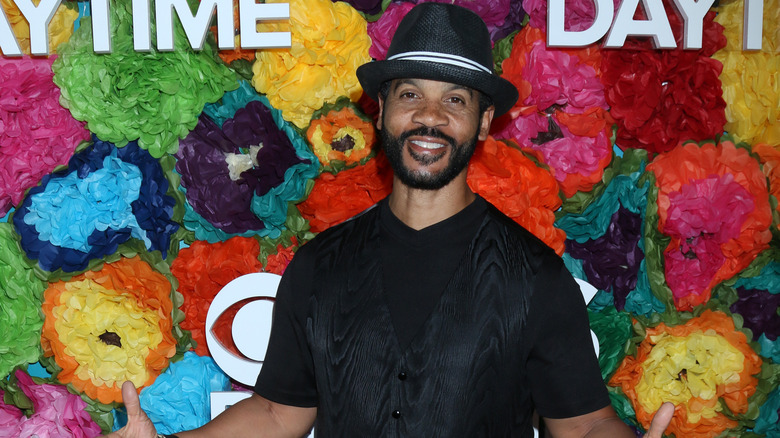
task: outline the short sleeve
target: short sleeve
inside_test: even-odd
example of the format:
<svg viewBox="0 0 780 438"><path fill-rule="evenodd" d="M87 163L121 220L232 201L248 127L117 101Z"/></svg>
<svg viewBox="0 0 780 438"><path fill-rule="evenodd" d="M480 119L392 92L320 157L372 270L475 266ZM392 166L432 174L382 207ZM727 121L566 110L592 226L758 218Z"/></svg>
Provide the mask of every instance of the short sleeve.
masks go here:
<svg viewBox="0 0 780 438"><path fill-rule="evenodd" d="M254 388L257 394L274 402L287 405L302 407L317 407L318 397L311 353L308 344L305 330L308 308L308 303L312 288L312 276L314 264L313 254L311 250L314 242L310 242L299 249L286 269L279 286L273 312L272 327L265 359Z"/></svg>
<svg viewBox="0 0 780 438"><path fill-rule="evenodd" d="M551 418L566 418L585 414L602 408L610 404L605 384L602 379L590 332L585 302L578 285L559 258L553 254L544 261L534 282L527 327L529 355L527 365L527 374L533 401L540 416Z"/></svg>

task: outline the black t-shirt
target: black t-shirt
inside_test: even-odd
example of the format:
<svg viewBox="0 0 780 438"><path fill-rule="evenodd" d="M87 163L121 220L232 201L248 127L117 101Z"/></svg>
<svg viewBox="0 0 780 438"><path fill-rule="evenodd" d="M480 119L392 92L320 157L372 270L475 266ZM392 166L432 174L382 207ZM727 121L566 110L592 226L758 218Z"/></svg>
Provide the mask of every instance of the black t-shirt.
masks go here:
<svg viewBox="0 0 780 438"><path fill-rule="evenodd" d="M452 217L421 230L412 229L394 216L387 203L380 203L380 232L382 263L384 267L383 284L388 307L401 348L407 346L429 315L454 271L459 261L464 255L480 224L488 205L484 199L478 197L474 202Z"/></svg>
<svg viewBox="0 0 780 438"><path fill-rule="evenodd" d="M455 216L422 230L412 230L392 215L386 200L379 202L381 256L384 272L392 271L382 279L387 303L400 345L404 345L413 339L437 302L445 283L451 276L478 228L487 206L486 201L478 197L476 201ZM534 354L528 365L532 386L545 389L530 388L541 415L553 418L563 418L587 413L602 408L609 403L590 340L589 332L582 333L587 321L583 300L578 302L575 295L545 296L536 293L531 304L528 323L534 336ZM306 335L308 305L316 280L313 276L318 247L316 238L300 248L288 267L278 289L272 330L266 357L255 387L255 393L278 403L304 407L317 407L318 396L313 362ZM546 281L557 283L561 275L571 277L560 262L555 272L545 275ZM558 323L564 320L572 324Z"/></svg>

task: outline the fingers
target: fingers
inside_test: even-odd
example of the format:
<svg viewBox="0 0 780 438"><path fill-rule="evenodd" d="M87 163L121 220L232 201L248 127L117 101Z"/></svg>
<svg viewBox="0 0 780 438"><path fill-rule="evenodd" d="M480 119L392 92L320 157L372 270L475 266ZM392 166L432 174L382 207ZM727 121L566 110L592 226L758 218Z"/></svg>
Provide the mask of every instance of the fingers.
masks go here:
<svg viewBox="0 0 780 438"><path fill-rule="evenodd" d="M661 438L664 432L670 423L675 411L675 405L669 402L664 402L656 412L651 423L650 427L645 435L645 438Z"/></svg>

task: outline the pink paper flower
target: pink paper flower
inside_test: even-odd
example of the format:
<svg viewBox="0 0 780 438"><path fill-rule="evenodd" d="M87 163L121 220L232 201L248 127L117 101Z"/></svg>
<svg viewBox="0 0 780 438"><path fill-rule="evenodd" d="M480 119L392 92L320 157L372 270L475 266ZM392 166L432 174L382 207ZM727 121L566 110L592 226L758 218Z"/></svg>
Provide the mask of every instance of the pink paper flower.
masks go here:
<svg viewBox="0 0 780 438"><path fill-rule="evenodd" d="M405 1L400 3L391 3L386 10L377 21L368 23L367 28L367 32L373 42L369 50L369 55L376 60L384 60L392 38L401 20L416 4Z"/></svg>
<svg viewBox="0 0 780 438"><path fill-rule="evenodd" d="M0 431L7 431L9 432L18 430L18 427L25 417L20 409L13 405L6 404L4 401L4 391L0 390Z"/></svg>
<svg viewBox="0 0 780 438"><path fill-rule="evenodd" d="M576 51L569 51L547 48L541 30L527 26L514 39L511 55L502 64L503 76L517 86L520 96L518 102L508 115L499 119L495 125L493 134L498 138L516 140L521 147L542 152L546 164L550 166L565 195L569 197L578 191L587 191L600 180L604 169L611 161L611 145L609 140L611 123L607 110L603 87L597 75L600 56L594 47Z"/></svg>
<svg viewBox="0 0 780 438"><path fill-rule="evenodd" d="M47 58L0 58L0 216L4 216L12 207L20 202L25 191L38 183L41 177L51 172L59 165L66 165L79 142L89 140L89 132L84 128L84 124L75 120L68 111L59 104L60 90L53 84L51 65L55 57Z"/></svg>
<svg viewBox="0 0 780 438"><path fill-rule="evenodd" d="M566 0L565 7L564 29L568 31L581 31L587 29L592 25L595 18L595 2L591 0ZM524 0L522 4L523 8L529 16L529 25L536 28L546 31L547 19L547 0ZM614 9L616 12L620 3L618 0L614 0Z"/></svg>
<svg viewBox="0 0 780 438"><path fill-rule="evenodd" d="M49 438L90 438L100 435L101 429L94 421L86 410L87 404L80 396L68 392L65 386L49 384L35 384L30 376L17 369L15 376L18 380L19 387L32 402L34 414L28 418L22 416L21 420L16 426L16 431L9 436ZM0 425L2 425L2 416L0 416Z"/></svg>

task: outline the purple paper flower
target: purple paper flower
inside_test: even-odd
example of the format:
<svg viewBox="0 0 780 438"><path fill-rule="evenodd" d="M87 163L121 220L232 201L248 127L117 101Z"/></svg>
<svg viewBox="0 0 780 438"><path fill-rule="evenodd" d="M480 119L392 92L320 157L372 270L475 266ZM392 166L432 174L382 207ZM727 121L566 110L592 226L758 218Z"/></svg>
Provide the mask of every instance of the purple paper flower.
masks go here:
<svg viewBox="0 0 780 438"><path fill-rule="evenodd" d="M772 341L776 340L780 335L780 317L777 313L777 310L780 305L780 294L773 294L766 290L754 289L749 289L742 287L737 287L738 301L730 306L730 311L741 314L744 319L744 327L751 329L755 340L763 334Z"/></svg>
<svg viewBox="0 0 780 438"><path fill-rule="evenodd" d="M374 15L382 11L382 0L343 0L357 10L364 13L368 15Z"/></svg>
<svg viewBox="0 0 780 438"><path fill-rule="evenodd" d="M290 140L274 123L270 109L258 101L252 101L236 112L234 117L225 121L221 128L206 116L201 116L197 126L180 144L177 159L176 169L182 176L182 185L186 190L187 199L193 210L213 225L228 233L240 234L250 230L260 230L266 226L250 209L253 195L262 196L285 181L285 171L292 166L304 162L297 154Z"/></svg>
<svg viewBox="0 0 780 438"><path fill-rule="evenodd" d="M621 206L612 216L610 224L605 234L596 239L581 243L571 240L566 241L567 251L574 257L583 261L583 268L590 283L599 289L612 292L614 296L615 307L622 311L625 306L627 296L636 286L640 264L645 257L640 247L642 217L631 212Z"/></svg>

